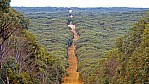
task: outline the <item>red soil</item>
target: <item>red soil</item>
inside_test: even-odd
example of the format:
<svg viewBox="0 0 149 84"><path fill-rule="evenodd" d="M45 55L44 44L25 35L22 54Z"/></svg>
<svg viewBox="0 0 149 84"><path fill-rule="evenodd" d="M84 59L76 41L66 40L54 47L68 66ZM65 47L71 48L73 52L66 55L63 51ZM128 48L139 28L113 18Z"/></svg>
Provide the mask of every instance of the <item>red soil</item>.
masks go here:
<svg viewBox="0 0 149 84"><path fill-rule="evenodd" d="M69 75L70 76L64 76L63 81L63 83L61 84L85 84L79 80L79 72L75 71L77 70L77 62L78 64L77 57L75 55L74 49L75 51L75 47L74 43L71 43L73 44L68 48L68 58L69 68L68 66L67 71ZM71 30L74 34L73 42L75 41L77 41L79 39L79 35L77 33L75 29L75 25L68 25L71 29Z"/></svg>

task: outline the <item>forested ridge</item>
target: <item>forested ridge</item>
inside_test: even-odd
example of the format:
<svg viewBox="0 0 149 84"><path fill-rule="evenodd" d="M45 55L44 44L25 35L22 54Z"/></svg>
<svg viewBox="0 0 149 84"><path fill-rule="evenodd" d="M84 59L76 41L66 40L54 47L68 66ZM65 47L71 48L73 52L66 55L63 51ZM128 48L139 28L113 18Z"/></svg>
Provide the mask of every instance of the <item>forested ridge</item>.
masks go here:
<svg viewBox="0 0 149 84"><path fill-rule="evenodd" d="M70 9L74 10L73 14L75 18L71 19L76 26L76 32L80 35L80 39L74 43L76 47L75 52L78 59L78 67L77 71L79 71L80 79L86 84L149 84L149 47L149 33L149 13L146 13L148 9L146 8L87 8L76 8ZM68 57L67 48L72 44L73 34L68 26L67 27L68 14L67 12L68 8L46 7L15 7L13 8L9 6L10 0L1 0L0 3L0 84L61 84L63 75L70 75L65 71L69 65L67 61ZM23 12L22 14L18 12L17 11Z"/></svg>
<svg viewBox="0 0 149 84"><path fill-rule="evenodd" d="M65 44L65 42L59 45L62 47L66 47L66 49L60 50L52 49L56 51L51 52L54 54L48 53L50 52L46 50L46 48L36 41L34 34L28 31L29 25L29 20L25 18L24 17L21 13L19 13L9 6L10 0L3 0L1 1L0 2L0 84L59 84L61 81L62 76L65 72L65 68L67 64L66 62L66 58L67 54L63 52L66 51L67 47L67 41ZM53 42L54 41L58 40L58 38L54 38ZM54 48L59 48L56 44ZM55 52L60 52L56 55Z"/></svg>
<svg viewBox="0 0 149 84"><path fill-rule="evenodd" d="M147 13L145 16L141 18L136 22L127 30L126 28L130 26L126 26L130 23L124 22L120 24L125 26L121 26L114 21L114 24L118 24L113 26L106 26L106 25L107 21L102 23L100 26L105 26L99 28L94 26L94 23L88 23L89 20L84 21L82 22L87 23L89 24L85 25L79 23L77 28L79 35L80 33L80 38L76 44L76 53L78 57L78 70L80 73L80 77L84 82L85 80L85 84L148 84L149 82L148 78L149 76L149 58L148 53L149 55L148 48L148 34L147 34L149 26L149 17ZM126 33L125 35L121 34L125 32ZM114 40L115 38L116 42L114 44ZM118 21L119 24L122 21ZM111 23L107 24L107 25L111 25ZM117 31L117 27L119 27L118 29ZM127 33L124 31L128 31ZM104 28L101 30L99 29ZM95 22L95 20L92 21ZM101 31L103 32L98 32Z"/></svg>

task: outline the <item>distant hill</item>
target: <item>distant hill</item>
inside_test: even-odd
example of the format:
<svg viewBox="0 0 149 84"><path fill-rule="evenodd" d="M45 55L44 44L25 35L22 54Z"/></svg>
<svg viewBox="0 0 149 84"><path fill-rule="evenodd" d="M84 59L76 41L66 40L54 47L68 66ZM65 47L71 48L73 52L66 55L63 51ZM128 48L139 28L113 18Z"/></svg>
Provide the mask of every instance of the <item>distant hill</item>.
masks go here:
<svg viewBox="0 0 149 84"><path fill-rule="evenodd" d="M75 11L75 12L79 11L83 11L81 12L86 11L95 12L93 11L100 12L105 12L103 13L110 12L123 12L138 11L144 11L149 10L149 8L136 8L122 7L105 7L91 8L80 8L74 7L70 8L64 7L13 7L14 9L20 12L25 13L51 13L62 12L66 11L66 13L68 9L71 9Z"/></svg>

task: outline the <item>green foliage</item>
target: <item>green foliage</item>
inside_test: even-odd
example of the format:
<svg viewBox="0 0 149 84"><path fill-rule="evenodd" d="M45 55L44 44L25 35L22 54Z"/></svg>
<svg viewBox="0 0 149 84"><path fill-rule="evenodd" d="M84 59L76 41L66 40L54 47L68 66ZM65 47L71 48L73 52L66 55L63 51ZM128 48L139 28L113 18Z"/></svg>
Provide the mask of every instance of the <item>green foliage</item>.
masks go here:
<svg viewBox="0 0 149 84"><path fill-rule="evenodd" d="M0 14L4 13L8 13L9 9L10 5L9 7L10 0L0 0Z"/></svg>
<svg viewBox="0 0 149 84"><path fill-rule="evenodd" d="M7 58L7 62L5 63L3 63L1 71L1 82L5 83L9 81L10 83L21 84L19 83L27 84L25 83L32 84L34 83L32 82L30 76L25 72L24 72L20 74L18 73L19 69L20 68L18 64L16 63L15 58Z"/></svg>
<svg viewBox="0 0 149 84"><path fill-rule="evenodd" d="M118 39L116 44L119 52L114 51L116 55L112 56L112 58L117 58L118 66L119 67L115 68L116 73L111 77L109 79L112 84L120 83L135 84L147 84L149 83L148 76L149 72L148 74L149 65L148 67L149 62L148 53L149 55L148 46L148 32L149 26L148 24L149 20L147 19L148 17L148 15L146 15L145 18L142 19L135 23L131 29L130 30L128 34L123 37ZM109 75L106 73L107 76L106 77ZM115 61L110 60L113 62ZM109 54L108 56L110 56Z"/></svg>
<svg viewBox="0 0 149 84"><path fill-rule="evenodd" d="M22 32L24 36L24 38L25 36L27 40L33 42L37 41L36 40L34 35L30 32L26 30L23 30Z"/></svg>
<svg viewBox="0 0 149 84"><path fill-rule="evenodd" d="M148 58L149 50L148 46L149 20L149 15L148 15L136 22L129 30L129 26L145 14L142 10L144 9L114 8L102 10L105 8L95 8L91 9L89 8L85 9L77 8L73 8L76 14L75 19L73 19L74 24L76 24L77 33L80 35L80 39L75 43L76 47L76 54L78 58L78 70L80 73L80 79L84 81L85 84L148 84L148 68L149 70L148 63L149 65ZM28 26L28 21L21 15L15 12L10 14L3 13L4 17L0 20L2 24L14 23L10 26L16 26L9 30L17 29L4 44L9 44L9 51L13 53L10 54L6 53L5 58L3 58L2 67L3 72L1 77L0 82L8 83L7 82L19 84L21 83L38 84L59 84L62 78L62 74L67 74L66 69L68 65L67 62L67 48L71 43L73 36L70 30L66 25L66 12L63 12L62 8L51 8L50 12L45 10L49 8L45 8L42 13L42 8L28 8L32 10L30 10L23 8L19 10L25 9L26 17L31 18L31 24ZM23 28L28 27L29 31L35 34L35 36ZM9 17L17 17L14 21ZM10 9L9 12L13 12L15 10ZM41 43L40 46L37 42ZM116 43L114 45L115 39Z"/></svg>
<svg viewBox="0 0 149 84"><path fill-rule="evenodd" d="M140 23L135 23L133 27L132 29L131 27L129 34L131 35L128 35L122 36L127 33L129 29L129 26L133 23L143 15L143 13L139 12L134 12L136 13L130 12L109 12L107 13L95 11L85 11L77 13L79 15L75 17L78 22L76 24L76 28L79 35L80 35L80 39L75 43L76 45L76 54L78 58L78 70L80 73L80 79L82 79L85 83L86 84L110 84L110 83L114 84L118 84L124 82L122 81L117 80L120 73L124 76L126 75L125 71L127 70L126 67L127 61L124 61L130 57L125 54L129 55L134 52L131 51L134 51L137 46L139 46L139 42L141 41L141 37L143 34L142 32L144 28L144 23L143 19L138 22ZM122 37L118 39L117 40L118 37ZM120 64L121 65L123 66L121 68ZM116 80L115 83L113 80ZM116 39L116 43L114 43L115 41ZM116 78L115 74L117 74ZM131 37L133 36L134 38ZM125 79L120 79L123 80Z"/></svg>
<svg viewBox="0 0 149 84"><path fill-rule="evenodd" d="M43 75L48 77L44 78L48 81L46 82L51 84L55 83L58 84L61 82L62 78L63 75L66 74L66 69L68 66L67 57L68 57L67 53L67 49L70 44L71 46L73 36L72 32L71 32L69 27L67 27L66 22L66 20L64 16L61 15L65 15L65 13L61 12L63 13L34 13L26 14L26 17L30 18L31 22L30 20L31 23L29 27L29 29L33 34L34 32L35 36L37 39L36 41L42 44L43 47L39 47L36 52L35 54L37 55L39 59L43 61L42 65L44 63L48 64L47 68L41 68L41 66L39 70L43 73L47 73L46 74ZM27 34L27 36L30 40L30 37L28 37L28 35L31 36L32 35ZM45 51L48 52L46 55ZM32 41L34 39L32 38L31 38ZM48 73L46 72L50 72Z"/></svg>
<svg viewBox="0 0 149 84"><path fill-rule="evenodd" d="M0 7L2 8L7 5L9 7L5 7L8 11L0 10L0 62L0 83L17 84L58 84L61 82L62 76L66 73L67 61L66 56L67 58L67 47L71 44L72 34L67 26L63 27L65 23L64 18L58 19L54 18L50 21L46 20L44 21L44 19L33 21L34 22L38 21L45 22L46 23L41 23L37 22L36 26L33 26L35 25L31 23L30 28L37 30L36 32L40 32L42 32L40 30L45 27L46 28L42 31L48 30L47 31L49 30L49 32L37 33L35 37L32 33L27 30L29 26L29 20L25 18L24 17L23 15L17 12L8 5L10 4L4 3L0 3ZM44 41L49 39L49 42L45 43L41 42ZM51 25L44 25L43 24L47 24L54 23ZM49 15L49 19L54 16ZM40 45L37 41L42 43L43 45ZM50 33L49 33L50 31L54 31ZM43 34L46 36L41 36ZM55 28L56 26L57 25L57 29ZM36 40L36 37L37 37L38 40ZM44 44L48 44L47 46L45 45Z"/></svg>

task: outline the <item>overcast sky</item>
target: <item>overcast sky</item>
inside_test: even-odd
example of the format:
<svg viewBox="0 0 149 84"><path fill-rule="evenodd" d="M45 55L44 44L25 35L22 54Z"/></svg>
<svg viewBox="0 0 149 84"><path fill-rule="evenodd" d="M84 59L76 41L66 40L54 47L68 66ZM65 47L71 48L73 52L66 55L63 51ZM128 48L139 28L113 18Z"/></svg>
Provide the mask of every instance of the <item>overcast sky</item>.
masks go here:
<svg viewBox="0 0 149 84"><path fill-rule="evenodd" d="M11 0L11 1L10 5L13 6L17 6L21 7L19 6L30 7L43 7L47 6L56 7L138 7L145 8L149 8L149 0Z"/></svg>

